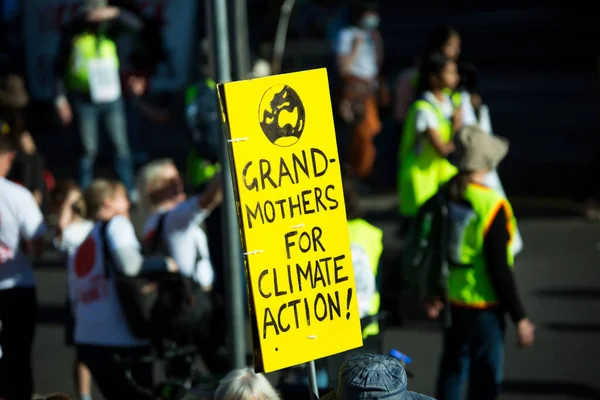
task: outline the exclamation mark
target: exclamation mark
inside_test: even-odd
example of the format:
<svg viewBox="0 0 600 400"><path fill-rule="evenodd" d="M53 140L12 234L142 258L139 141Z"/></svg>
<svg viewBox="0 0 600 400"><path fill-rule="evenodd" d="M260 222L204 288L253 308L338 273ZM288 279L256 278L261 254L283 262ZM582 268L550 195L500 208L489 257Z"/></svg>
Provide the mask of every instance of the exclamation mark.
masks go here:
<svg viewBox="0 0 600 400"><path fill-rule="evenodd" d="M353 294L352 288L350 288L348 289L347 302L347 309L348 311L345 318L350 319L350 314L351 316L349 309L350 309L350 305L352 297L352 292Z"/></svg>

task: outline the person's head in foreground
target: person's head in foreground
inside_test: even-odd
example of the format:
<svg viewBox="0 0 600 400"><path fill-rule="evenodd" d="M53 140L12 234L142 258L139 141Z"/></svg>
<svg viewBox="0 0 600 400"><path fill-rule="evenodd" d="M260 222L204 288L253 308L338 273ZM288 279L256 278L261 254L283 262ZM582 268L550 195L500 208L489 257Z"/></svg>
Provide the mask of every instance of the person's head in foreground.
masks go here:
<svg viewBox="0 0 600 400"><path fill-rule="evenodd" d="M141 205L148 211L157 211L161 209L168 209L186 199L184 188L183 181L175 164L172 159L159 159L146 164L138 174L138 187L141 197Z"/></svg>
<svg viewBox="0 0 600 400"><path fill-rule="evenodd" d="M448 159L460 170L457 176L451 181L450 190L450 196L455 199L462 198L467 186L470 182L476 182L483 183L487 173L495 169L506 155L509 148L509 141L505 138L486 134L478 125L470 125L462 128L454 137L455 150Z"/></svg>
<svg viewBox="0 0 600 400"><path fill-rule="evenodd" d="M357 356L344 362L340 368L338 386L336 390L322 397L323 400L365 400L374 399L397 400L433 400L433 398L407 390L407 376L405 370L397 359L383 355L368 354Z"/></svg>
<svg viewBox="0 0 600 400"><path fill-rule="evenodd" d="M95 179L90 186L84 193L87 208L87 212L90 219L102 221L107 221L118 215L129 217L130 203L127 196L127 191L124 185L119 181L104 179Z"/></svg>
<svg viewBox="0 0 600 400"><path fill-rule="evenodd" d="M257 374L250 368L234 369L222 379L214 395L214 400L279 400L280 398L275 390L263 374Z"/></svg>

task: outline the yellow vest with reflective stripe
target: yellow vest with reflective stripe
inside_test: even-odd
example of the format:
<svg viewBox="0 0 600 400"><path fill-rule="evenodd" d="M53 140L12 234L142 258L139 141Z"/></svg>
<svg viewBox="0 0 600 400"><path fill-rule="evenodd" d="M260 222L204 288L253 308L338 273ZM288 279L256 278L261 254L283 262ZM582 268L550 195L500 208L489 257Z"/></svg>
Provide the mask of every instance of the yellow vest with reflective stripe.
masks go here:
<svg viewBox="0 0 600 400"><path fill-rule="evenodd" d="M365 251L368 257L374 276L377 277L379 261L383 250L383 245L382 238L383 234L381 230L362 219L359 218L348 221L348 226L350 241L351 245L358 245ZM380 295L377 290L371 301L369 311L369 315L375 315L379 312L380 304ZM379 324L375 322L363 328L363 339L370 336L379 334Z"/></svg>
<svg viewBox="0 0 600 400"><path fill-rule="evenodd" d="M400 149L399 160L398 185L400 203L399 208L401 216L414 217L425 202L438 191L439 187L449 180L458 171L445 158L441 157L430 142L422 134L417 138L416 129L416 115L421 110L428 110L437 116L439 123L438 133L443 141L447 142L451 141L452 129L450 122L439 108L424 100L418 100L413 103L408 112L405 121Z"/></svg>
<svg viewBox="0 0 600 400"><path fill-rule="evenodd" d="M119 63L117 48L113 41L103 36L89 33L84 33L74 37L72 45L72 49L65 80L66 85L69 90L81 92L89 92L88 67L88 62L93 59L113 59L118 69Z"/></svg>
<svg viewBox="0 0 600 400"><path fill-rule="evenodd" d="M472 206L470 214L464 209L460 212L460 205L451 203L449 209L450 220L449 257L452 264L460 264L460 266L451 267L448 287L449 291L449 300L453 303L475 308L484 308L497 304L497 297L488 273L483 249L485 236L498 212L506 212L509 235L510 239L506 247L508 265L512 268L514 264L514 259L511 249L511 245L516 229L516 221L510 204L507 199L494 190L479 184L472 183L467 187L464 198Z"/></svg>

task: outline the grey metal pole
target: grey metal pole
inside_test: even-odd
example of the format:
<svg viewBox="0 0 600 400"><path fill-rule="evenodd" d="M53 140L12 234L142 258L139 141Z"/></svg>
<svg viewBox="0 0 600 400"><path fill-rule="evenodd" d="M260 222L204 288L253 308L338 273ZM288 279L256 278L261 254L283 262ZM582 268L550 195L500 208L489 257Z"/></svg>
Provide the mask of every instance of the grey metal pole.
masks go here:
<svg viewBox="0 0 600 400"><path fill-rule="evenodd" d="M229 334L229 345L232 364L232 368L240 368L246 365L245 326L244 311L246 307L243 297L243 288L244 282L243 277L241 248L229 162L227 144L221 135L221 163L223 184L222 225L224 266L224 273L228 310ZM231 63L230 58L226 0L208 0L207 4L212 3L206 17L213 18L213 29L210 33L215 65L216 80L220 83L231 81Z"/></svg>
<svg viewBox="0 0 600 400"><path fill-rule="evenodd" d="M235 41L235 45L236 79L240 80L249 78L250 69L249 42L248 35L249 37L247 10L247 0L233 0L234 27Z"/></svg>
<svg viewBox="0 0 600 400"><path fill-rule="evenodd" d="M307 365L307 372L309 388L310 400L319 399L319 393L317 379L315 362L312 359Z"/></svg>

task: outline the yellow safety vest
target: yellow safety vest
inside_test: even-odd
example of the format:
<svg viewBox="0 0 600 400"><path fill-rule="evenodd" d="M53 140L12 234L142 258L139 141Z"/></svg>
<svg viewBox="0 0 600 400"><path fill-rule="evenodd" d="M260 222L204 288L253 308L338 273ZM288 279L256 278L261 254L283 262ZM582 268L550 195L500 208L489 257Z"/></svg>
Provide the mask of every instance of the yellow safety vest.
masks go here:
<svg viewBox="0 0 600 400"><path fill-rule="evenodd" d="M514 264L514 259L511 249L511 245L516 229L516 221L510 204L507 199L492 189L482 185L472 183L467 187L464 198L472 207L453 203L449 207L450 225L448 254L451 264L449 282L449 300L455 304L476 308L485 308L497 304L497 296L492 284L488 273L483 249L485 235L498 212L506 212L507 226L510 238L506 248L507 259L508 265L512 268Z"/></svg>
<svg viewBox="0 0 600 400"><path fill-rule="evenodd" d="M399 157L398 187L400 200L399 209L401 215L408 217L414 217L422 205L437 192L439 188L457 173L457 169L446 159L440 156L431 143L423 136L416 137L416 115L421 110L428 110L434 113L439 121L438 133L443 141L450 142L452 135L452 127L450 122L439 108L422 99L414 102L408 112L404 125Z"/></svg>
<svg viewBox="0 0 600 400"><path fill-rule="evenodd" d="M117 48L113 41L101 35L96 35L89 33L84 33L74 37L65 81L67 88L74 91L81 92L89 92L88 66L88 62L93 59L112 59L118 69L119 63Z"/></svg>
<svg viewBox="0 0 600 400"><path fill-rule="evenodd" d="M362 219L359 218L348 221L348 227L351 246L359 246L367 255L373 275L377 277L379 262L383 249L383 245L382 238L383 234L381 230ZM380 304L380 295L377 289L375 294L371 300L369 311L369 315L375 315L379 312ZM374 322L363 328L363 339L379 333L379 326L378 322Z"/></svg>

